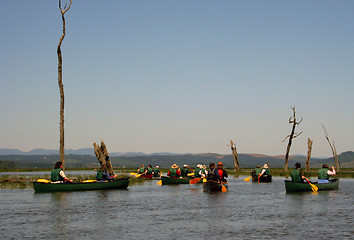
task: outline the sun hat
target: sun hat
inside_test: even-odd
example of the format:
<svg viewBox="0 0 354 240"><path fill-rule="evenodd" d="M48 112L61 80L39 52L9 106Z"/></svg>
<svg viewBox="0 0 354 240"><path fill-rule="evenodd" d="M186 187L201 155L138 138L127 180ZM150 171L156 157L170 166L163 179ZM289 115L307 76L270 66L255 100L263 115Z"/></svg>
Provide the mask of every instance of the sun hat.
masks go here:
<svg viewBox="0 0 354 240"><path fill-rule="evenodd" d="M170 167L174 169L178 168L179 167L175 164L174 164Z"/></svg>
<svg viewBox="0 0 354 240"><path fill-rule="evenodd" d="M183 167L188 167L188 165L186 164L184 164Z"/></svg>
<svg viewBox="0 0 354 240"><path fill-rule="evenodd" d="M266 164L264 164L263 168L268 168L268 165Z"/></svg>

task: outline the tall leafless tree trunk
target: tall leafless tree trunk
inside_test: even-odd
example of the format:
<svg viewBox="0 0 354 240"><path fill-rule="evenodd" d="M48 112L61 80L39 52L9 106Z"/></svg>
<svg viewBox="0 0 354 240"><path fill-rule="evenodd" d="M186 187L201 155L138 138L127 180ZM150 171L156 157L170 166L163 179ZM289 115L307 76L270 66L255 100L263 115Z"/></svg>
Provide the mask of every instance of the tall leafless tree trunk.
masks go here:
<svg viewBox="0 0 354 240"><path fill-rule="evenodd" d="M307 157L305 165L305 171L308 172L310 171L310 163L312 148L313 141L309 138L308 139L308 150Z"/></svg>
<svg viewBox="0 0 354 240"><path fill-rule="evenodd" d="M334 140L332 140L333 144L333 147L328 136L325 126L322 124L325 134L326 139L328 142L332 151L333 156L335 164L336 170L338 173L340 168L339 164L339 161L335 146Z"/></svg>
<svg viewBox="0 0 354 240"><path fill-rule="evenodd" d="M69 10L72 3L72 1L70 0L70 3L68 7L66 3L63 9L61 5L61 0L59 0L59 8L61 13L63 25L63 32L61 37L57 48L58 62L58 82L60 93L60 151L59 149L60 160L63 164L63 168L65 171L65 164L64 143L64 90L62 80L62 62L61 45L65 36L65 16L64 18L65 13Z"/></svg>
<svg viewBox="0 0 354 240"><path fill-rule="evenodd" d="M285 158L284 171L287 172L288 172L288 165L290 149L292 144L292 140L300 135L303 132L297 133L295 133L296 124L297 125L299 125L302 121L303 119L301 118L300 122L297 122L296 119L296 115L295 106L290 108L293 110L293 117L290 117L289 119L289 123L292 124L293 124L292 129L290 135L289 135L281 142L284 142L288 137L289 139L289 141L287 147Z"/></svg>
<svg viewBox="0 0 354 240"><path fill-rule="evenodd" d="M239 172L240 169L239 164L239 160L237 151L236 146L232 140L230 140L231 148L233 156L234 162L234 168L235 172Z"/></svg>

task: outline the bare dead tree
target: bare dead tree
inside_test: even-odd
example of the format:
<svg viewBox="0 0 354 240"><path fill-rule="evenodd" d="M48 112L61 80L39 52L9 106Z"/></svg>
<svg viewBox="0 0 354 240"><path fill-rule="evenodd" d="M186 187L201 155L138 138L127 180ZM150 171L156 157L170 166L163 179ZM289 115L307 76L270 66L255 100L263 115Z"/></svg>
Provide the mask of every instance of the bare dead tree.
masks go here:
<svg viewBox="0 0 354 240"><path fill-rule="evenodd" d="M308 139L308 150L305 166L305 171L308 172L310 171L310 163L312 148L313 141L309 138Z"/></svg>
<svg viewBox="0 0 354 240"><path fill-rule="evenodd" d="M94 149L95 154L98 160L99 161L101 166L106 165L108 169L108 173L113 176L114 174L111 162L109 158L109 154L106 147L105 143L101 140L101 146L95 143L93 143Z"/></svg>
<svg viewBox="0 0 354 240"><path fill-rule="evenodd" d="M237 151L236 146L233 141L234 140L230 140L231 151L232 151L234 162L234 168L235 172L239 172L240 169L239 164L239 160Z"/></svg>
<svg viewBox="0 0 354 240"><path fill-rule="evenodd" d="M289 141L287 147L285 158L284 171L287 172L288 172L288 168L289 154L292 143L292 140L300 135L303 132L297 133L295 133L296 124L297 125L299 125L302 121L304 119L300 118L302 119L298 122L296 120L296 115L295 106L290 108L293 110L293 117L290 117L289 119L289 123L292 124L293 124L292 129L290 135L289 135L281 142L284 142L288 137L289 139Z"/></svg>
<svg viewBox="0 0 354 240"><path fill-rule="evenodd" d="M333 146L332 145L329 138L325 127L324 124L322 124L325 134L326 139L328 142L332 151L333 156L336 169L336 170L338 173L340 168L339 165L339 161L337 153L335 146L334 140L332 140Z"/></svg>
<svg viewBox="0 0 354 240"><path fill-rule="evenodd" d="M58 82L60 94L60 151L59 149L60 160L63 164L63 168L65 171L65 165L64 144L64 90L62 80L62 62L61 45L64 39L65 35L65 18L64 16L66 12L70 9L72 2L71 0L69 5L68 7L67 2L63 8L62 9L61 0L59 0L59 8L61 13L63 25L63 32L61 37L57 48L58 62Z"/></svg>

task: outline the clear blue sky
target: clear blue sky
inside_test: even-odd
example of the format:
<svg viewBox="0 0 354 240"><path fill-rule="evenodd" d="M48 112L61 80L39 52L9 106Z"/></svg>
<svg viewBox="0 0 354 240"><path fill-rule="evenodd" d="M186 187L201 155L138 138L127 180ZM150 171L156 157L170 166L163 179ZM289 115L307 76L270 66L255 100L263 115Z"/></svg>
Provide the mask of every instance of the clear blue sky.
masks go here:
<svg viewBox="0 0 354 240"><path fill-rule="evenodd" d="M314 140L312 155L330 157L331 151L324 134L322 123L326 126L330 138L334 140L338 153L354 149L354 1L327 1L323 0L305 1L211 1L207 0L151 1L125 1L117 0L95 1L87 0L83 1L73 0L72 8L66 14L66 37L62 45L63 63L63 79L65 95L65 147L74 149L92 147L92 143L104 140L110 152L231 153L228 146L230 138L234 140L240 153L259 153L269 155L285 155L287 142L280 142L292 131L288 120L292 113L291 106L296 106L297 120L304 119L296 130L304 132L293 142L291 154L307 154L307 138ZM57 0L17 1L4 0L0 2L1 47L0 62L0 109L1 113L0 148L14 148L26 151L36 148L59 149L59 94L56 50L62 30L62 23Z"/></svg>

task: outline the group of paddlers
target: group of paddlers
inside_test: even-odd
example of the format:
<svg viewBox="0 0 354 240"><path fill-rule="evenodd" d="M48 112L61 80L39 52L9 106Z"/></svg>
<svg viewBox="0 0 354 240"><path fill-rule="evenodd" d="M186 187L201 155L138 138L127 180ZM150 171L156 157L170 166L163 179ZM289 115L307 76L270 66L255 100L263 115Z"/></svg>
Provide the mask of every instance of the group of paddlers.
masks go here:
<svg viewBox="0 0 354 240"><path fill-rule="evenodd" d="M209 170L207 170L206 166L198 163L195 169L193 169L186 164L184 164L182 169L180 168L175 164L173 164L170 168L168 173L167 174L168 177L173 178L184 178L188 177L195 178L206 178L207 180L226 183L227 182L226 177L227 179L228 175L224 167L222 162L219 162L217 167L215 163L210 163L209 166Z"/></svg>
<svg viewBox="0 0 354 240"><path fill-rule="evenodd" d="M335 175L336 173L334 166L331 167L331 170L329 170L329 166L327 164L323 164L322 168L318 170L318 183L327 183L329 182L329 178L331 175ZM291 172L291 178L293 182L298 182L309 181L308 178L305 177L301 168L301 163L297 162L295 165L295 169Z"/></svg>
<svg viewBox="0 0 354 240"><path fill-rule="evenodd" d="M252 177L257 177L258 179L262 177L262 176L264 177L270 175L270 170L268 164L264 164L262 168L261 169L260 165L257 165L255 169L254 169L252 173Z"/></svg>
<svg viewBox="0 0 354 240"><path fill-rule="evenodd" d="M142 164L140 168L137 170L137 174L142 175L151 175L153 177L160 177L161 172L160 171L159 166L157 166L153 168L152 165L148 165L147 169L143 164Z"/></svg>

